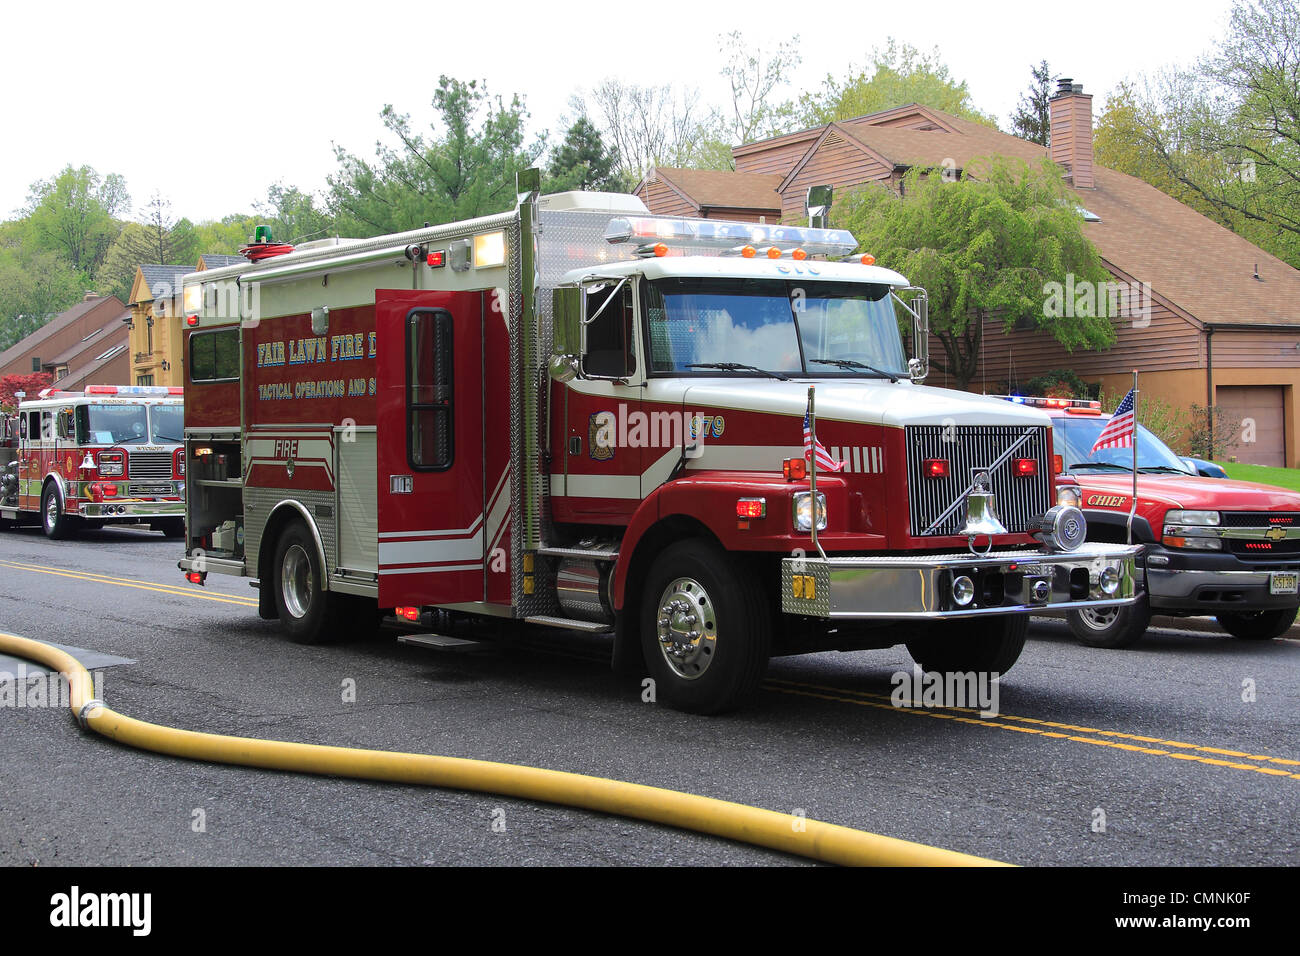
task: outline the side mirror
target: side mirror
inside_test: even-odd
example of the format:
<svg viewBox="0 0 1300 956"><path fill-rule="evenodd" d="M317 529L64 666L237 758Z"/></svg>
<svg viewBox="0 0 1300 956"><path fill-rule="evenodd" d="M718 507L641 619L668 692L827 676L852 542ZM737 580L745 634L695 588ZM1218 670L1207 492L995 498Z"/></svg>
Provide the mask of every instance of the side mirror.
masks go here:
<svg viewBox="0 0 1300 956"><path fill-rule="evenodd" d="M917 385L923 383L928 375L929 326L928 321L928 295L924 289L917 287L910 287L891 292L892 299L911 317L913 339L913 356L908 362L908 372L910 380ZM909 300L904 300L898 293L913 293Z"/></svg>
<svg viewBox="0 0 1300 956"><path fill-rule="evenodd" d="M558 357L563 356L576 357L581 351L581 312L582 290L576 287L560 287L553 291L553 354Z"/></svg>

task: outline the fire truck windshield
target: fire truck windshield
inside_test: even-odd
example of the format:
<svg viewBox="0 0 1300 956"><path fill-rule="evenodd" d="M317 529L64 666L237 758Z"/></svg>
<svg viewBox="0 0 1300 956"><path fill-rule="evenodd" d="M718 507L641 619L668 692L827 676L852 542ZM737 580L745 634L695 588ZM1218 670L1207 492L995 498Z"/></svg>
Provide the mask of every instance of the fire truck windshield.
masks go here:
<svg viewBox="0 0 1300 956"><path fill-rule="evenodd" d="M149 442L147 413L145 404L134 403L130 404L99 405L85 404L77 406L75 419L78 444L112 445Z"/></svg>
<svg viewBox="0 0 1300 956"><path fill-rule="evenodd" d="M644 301L652 373L712 374L689 366L741 360L759 369L790 375L809 375L819 377L885 377L903 374L906 362L888 286L838 282L701 278L668 278L648 282Z"/></svg>
<svg viewBox="0 0 1300 956"><path fill-rule="evenodd" d="M1132 473L1133 448L1116 447L1090 451L1108 420L1097 417L1078 418L1063 416L1053 419L1055 436L1054 440L1058 453L1063 455L1067 469L1094 472L1121 469ZM1175 453L1144 426L1138 425L1137 460L1138 470L1173 471L1186 474L1188 470Z"/></svg>
<svg viewBox="0 0 1300 956"><path fill-rule="evenodd" d="M156 443L181 443L183 439L183 409L180 405L174 404L166 405L157 404L150 406L149 412L152 440Z"/></svg>

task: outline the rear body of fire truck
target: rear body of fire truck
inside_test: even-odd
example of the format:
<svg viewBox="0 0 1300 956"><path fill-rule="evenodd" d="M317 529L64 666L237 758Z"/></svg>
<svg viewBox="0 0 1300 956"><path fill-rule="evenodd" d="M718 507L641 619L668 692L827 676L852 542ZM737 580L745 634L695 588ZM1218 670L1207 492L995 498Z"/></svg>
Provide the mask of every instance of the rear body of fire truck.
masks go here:
<svg viewBox="0 0 1300 956"><path fill-rule="evenodd" d="M91 386L82 392L45 389L38 397L22 402L9 426L11 434L0 451L0 519L15 521L39 519L48 537L61 538L75 534L78 529L118 523L147 523L173 538L182 536L184 516L184 462L181 446L183 404L182 389L157 386Z"/></svg>
<svg viewBox="0 0 1300 956"><path fill-rule="evenodd" d="M1082 543L1082 514L1055 502L1049 421L1038 412L922 386L927 338L923 301L908 300L905 279L876 265L840 262L855 244L844 231L651 217L637 198L607 193L542 197L521 185L520 204L510 213L362 241L344 240L186 278L188 537L182 568L196 581L215 571L259 579L261 615L280 618L296 640L315 641L379 608L497 617L569 630L612 633L614 664L655 678L661 700L695 712L724 710L752 691L771 654L907 645L927 667L1001 672L1018 657L1031 608L1130 603L1135 549ZM843 465L833 472L804 471L805 428ZM910 369L895 317L909 312L917 324Z"/></svg>

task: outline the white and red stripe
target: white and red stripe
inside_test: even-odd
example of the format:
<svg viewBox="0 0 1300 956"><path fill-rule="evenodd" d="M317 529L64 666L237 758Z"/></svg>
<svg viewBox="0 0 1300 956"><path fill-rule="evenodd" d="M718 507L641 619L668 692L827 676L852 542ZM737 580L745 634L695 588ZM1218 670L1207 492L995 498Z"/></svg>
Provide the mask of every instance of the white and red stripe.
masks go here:
<svg viewBox="0 0 1300 956"><path fill-rule="evenodd" d="M1123 447L1128 448L1133 447L1135 432L1134 391L1130 390L1118 406L1114 414L1104 427L1091 449L1090 454L1102 449Z"/></svg>

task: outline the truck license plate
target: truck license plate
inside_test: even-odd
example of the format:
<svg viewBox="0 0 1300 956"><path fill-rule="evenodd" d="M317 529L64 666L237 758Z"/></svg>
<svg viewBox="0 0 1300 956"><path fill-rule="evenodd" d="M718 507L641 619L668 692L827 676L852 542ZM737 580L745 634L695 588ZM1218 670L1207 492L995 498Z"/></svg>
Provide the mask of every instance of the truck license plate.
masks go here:
<svg viewBox="0 0 1300 956"><path fill-rule="evenodd" d="M1300 575L1296 572L1271 572L1270 577L1270 594L1276 595L1283 594L1296 594L1300 583Z"/></svg>

